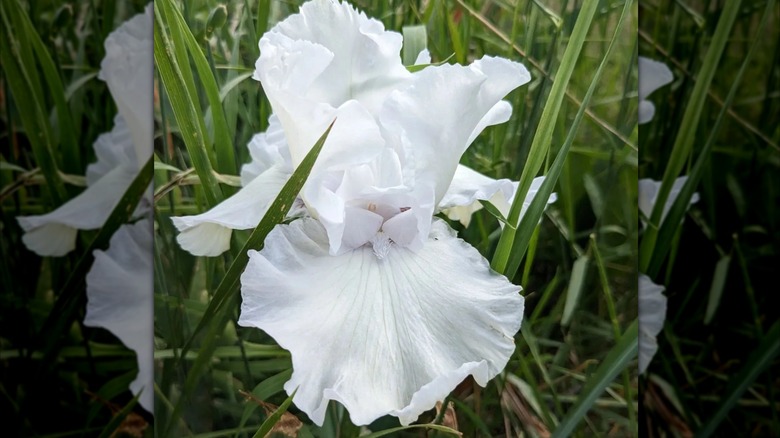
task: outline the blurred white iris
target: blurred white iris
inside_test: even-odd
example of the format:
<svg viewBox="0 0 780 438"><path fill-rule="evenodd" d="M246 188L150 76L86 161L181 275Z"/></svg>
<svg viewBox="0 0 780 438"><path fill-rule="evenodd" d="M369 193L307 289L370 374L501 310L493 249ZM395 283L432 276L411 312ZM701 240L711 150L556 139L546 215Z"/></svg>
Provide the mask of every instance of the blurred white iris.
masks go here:
<svg viewBox="0 0 780 438"><path fill-rule="evenodd" d="M640 374L645 373L648 366L658 349L658 344L656 338L663 328L666 316L667 306L667 298L663 295L664 287L656 284L646 275L640 273L638 286L639 306L639 370Z"/></svg>
<svg viewBox="0 0 780 438"><path fill-rule="evenodd" d="M640 56L638 59L638 73L639 77L638 86L639 103L638 114L638 124L648 123L654 117L655 111L655 107L653 103L647 99L649 95L659 88L672 82L673 78L671 70L663 63Z"/></svg>
<svg viewBox="0 0 780 438"><path fill-rule="evenodd" d="M105 44L106 53L98 77L106 83L118 109L112 130L99 136L94 145L97 161L87 167L87 189L55 210L45 215L17 217L25 233L21 239L29 249L43 256L63 256L74 249L78 230L92 230L101 228L142 167L152 155L152 131L153 23L151 3L143 12L124 23L107 37ZM105 328L136 353L139 372L129 388L136 395L143 390L138 402L148 411L153 412L153 315L152 262L153 236L151 216L151 186L134 211L132 224L122 225L110 240L108 250L94 252L95 260L86 278L88 303L84 325Z"/></svg>
<svg viewBox="0 0 780 438"><path fill-rule="evenodd" d="M467 222L475 202L500 196L509 204L517 187L509 180L493 180L458 164L463 153L483 128L509 120L512 106L502 98L531 79L525 66L502 58L484 57L467 66L442 64L411 73L401 64L402 37L347 4L329 0L314 0L262 36L254 78L260 81L274 111L267 132L254 136L249 146L253 161L242 169L243 190L201 215L173 218L181 247L197 255L218 255L229 248L231 229L254 229L294 169L335 118L336 122L290 215L301 218L275 228L267 237L262 252L250 251L248 265L241 278L243 300L239 324L262 329L292 353L293 377L284 385L288 394L298 387L294 402L317 424L323 423L329 399L343 403L355 424L367 424L387 414L399 417L402 424L413 422L470 374L482 386L503 369L514 349L514 338L523 317L522 289L491 270L486 260L434 214L459 207L471 207L456 218ZM429 63L426 52L417 59Z"/></svg>

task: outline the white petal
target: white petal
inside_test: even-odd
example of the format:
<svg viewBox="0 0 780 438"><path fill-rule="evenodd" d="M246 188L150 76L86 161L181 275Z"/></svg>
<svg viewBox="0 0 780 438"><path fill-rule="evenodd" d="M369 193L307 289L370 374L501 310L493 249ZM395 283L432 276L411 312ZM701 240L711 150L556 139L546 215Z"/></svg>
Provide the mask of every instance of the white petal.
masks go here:
<svg viewBox="0 0 780 438"><path fill-rule="evenodd" d="M323 47L306 41L294 41L280 34L271 32L266 34L260 42L261 55L256 64L255 78L261 81L275 114L284 130L293 166L297 167L332 122L337 119L311 173L316 174L319 169L332 168L343 169L351 165L367 161L381 152L384 142L374 117L357 101L349 100L336 107L307 95L307 90L313 86L312 82L332 60L333 54Z"/></svg>
<svg viewBox="0 0 780 438"><path fill-rule="evenodd" d="M454 232L441 220L433 222L427 244L417 253L393 244L383 259L378 259L369 245L338 256L330 256L328 241L324 228L315 219L305 218L276 228L269 234L262 252L251 251L249 264L241 278L243 300L239 325L261 328L292 353L293 376L284 386L289 393L298 388L294 401L316 424L322 424L328 400L336 400L345 405L354 424L363 425L387 414L398 416L402 424L409 424L453 390L469 373L482 386L504 368L515 347L513 337L520 327L523 311L523 299L518 293L520 289L490 269L486 260L472 247L454 236Z"/></svg>
<svg viewBox="0 0 780 438"><path fill-rule="evenodd" d="M397 150L403 150L414 157L417 181L425 179L436 183L436 203L441 200L450 184L461 156L475 136L486 126L506 116L506 105L499 103L509 92L530 80L530 75L524 65L500 58L485 57L468 66L452 65L432 66L418 72L409 86L390 94L380 115L385 136Z"/></svg>
<svg viewBox="0 0 780 438"><path fill-rule="evenodd" d="M152 153L153 117L152 118L153 70L153 11L151 2L142 14L138 14L124 23L107 37L104 43L106 54L101 63L101 69L98 77L106 82L121 114L128 126L136 149L137 166L139 167L148 160Z"/></svg>
<svg viewBox="0 0 780 438"><path fill-rule="evenodd" d="M640 373L644 373L656 352L658 347L656 338L663 328L664 322L666 318L667 302L667 298L663 295L664 287L660 285L654 284L650 278L644 274L640 274L638 286L639 304L639 369Z"/></svg>
<svg viewBox="0 0 780 438"><path fill-rule="evenodd" d="M112 170L120 166L127 166L132 167L137 166L136 154L132 136L124 119L121 114L117 114L114 119L114 126L110 132L104 133L99 136L93 145L97 160L95 163L91 163L87 168L86 174L87 184L91 186Z"/></svg>
<svg viewBox="0 0 780 438"><path fill-rule="evenodd" d="M242 186L246 186L258 176L270 168L275 165L288 169L290 174L292 173L292 164L288 147L281 124L276 116L272 114L269 118L269 124L267 130L263 133L255 134L251 139L248 145L249 152L252 160L241 168L241 178Z"/></svg>
<svg viewBox="0 0 780 438"><path fill-rule="evenodd" d="M638 181L638 206L640 211L648 218L650 218L656 202L658 193L662 182L646 178ZM679 195L684 185L687 180L687 176L681 176L676 179L668 196L662 214L661 221L663 222L676 199ZM699 193L694 193L691 198L689 205L698 202L699 198ZM646 221L642 219L644 225Z"/></svg>
<svg viewBox="0 0 780 438"><path fill-rule="evenodd" d="M653 103L647 100L642 100L639 102L638 113L638 124L644 124L650 122L654 116L655 112L655 107Z"/></svg>
<svg viewBox="0 0 780 438"><path fill-rule="evenodd" d="M395 32L386 31L380 21L368 17L346 2L341 3L334 0L313 0L302 5L298 14L291 15L271 29L264 39L271 34L278 34L294 41L306 41L322 47L333 55L332 61L318 73L305 93L311 101L324 102L336 107L351 99L356 99L372 112L378 110L386 94L400 82L408 79L411 75L402 64L400 56L402 36Z"/></svg>
<svg viewBox="0 0 780 438"><path fill-rule="evenodd" d="M421 50L416 59L414 63L414 65L424 65L431 64L431 56L429 51L426 47L426 49Z"/></svg>
<svg viewBox="0 0 780 438"><path fill-rule="evenodd" d="M25 228L29 225L22 221L28 218L24 217L18 217L19 223L26 232L22 237L22 241L28 249L42 256L52 256L56 257L65 255L74 249L76 245L77 229L72 227L54 222L44 224L40 226Z"/></svg>
<svg viewBox="0 0 780 438"><path fill-rule="evenodd" d="M640 101L644 100L654 91L659 88L672 82L674 78L670 69L663 63L644 57L640 56L638 60L638 93Z"/></svg>
<svg viewBox="0 0 780 438"><path fill-rule="evenodd" d="M109 248L105 251L95 251L95 260L86 278L88 300L84 324L91 327L103 327L113 334L126 346L136 352L139 373L130 385L131 392L135 395L144 390L139 399L140 405L149 412L154 412L153 367L153 311L152 260L153 238L152 223L148 218L134 224L121 226L110 240Z"/></svg>
<svg viewBox="0 0 780 438"><path fill-rule="evenodd" d="M452 220L458 220L467 228L472 214L483 208L479 200L486 200L492 203L506 219L508 215L519 183L504 179L496 180L481 174L463 165L459 165L449 188L439 205L440 209ZM541 176L534 179L526 195L518 221L522 218L536 195L545 177ZM552 193L548 199L548 205L558 200L556 194Z"/></svg>
<svg viewBox="0 0 780 438"><path fill-rule="evenodd" d="M290 174L288 170L278 166L274 166L260 175L232 196L211 209L199 215L175 217L170 218L180 233L176 238L182 248L197 256L216 256L229 249L231 230L236 229L252 229L256 227L289 178Z"/></svg>
<svg viewBox="0 0 780 438"><path fill-rule="evenodd" d="M43 256L60 256L65 254L75 247L76 229L86 230L97 229L102 227L108 217L136 176L137 170L126 164L113 169L77 196L50 213L34 216L21 216L17 217L19 224L26 233L22 240L29 249Z"/></svg>

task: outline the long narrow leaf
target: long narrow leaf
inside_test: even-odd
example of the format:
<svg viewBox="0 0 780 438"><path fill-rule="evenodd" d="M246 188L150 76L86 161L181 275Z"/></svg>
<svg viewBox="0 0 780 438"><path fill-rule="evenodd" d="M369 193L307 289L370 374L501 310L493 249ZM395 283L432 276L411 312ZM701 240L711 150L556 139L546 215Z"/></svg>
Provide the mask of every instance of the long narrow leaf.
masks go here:
<svg viewBox="0 0 780 438"><path fill-rule="evenodd" d="M588 377L587 383L576 401L552 435L553 438L566 437L570 436L579 422L583 420L594 403L607 387L629 364L636 357L638 350L638 320L635 320L624 333L618 342L609 352L594 374Z"/></svg>

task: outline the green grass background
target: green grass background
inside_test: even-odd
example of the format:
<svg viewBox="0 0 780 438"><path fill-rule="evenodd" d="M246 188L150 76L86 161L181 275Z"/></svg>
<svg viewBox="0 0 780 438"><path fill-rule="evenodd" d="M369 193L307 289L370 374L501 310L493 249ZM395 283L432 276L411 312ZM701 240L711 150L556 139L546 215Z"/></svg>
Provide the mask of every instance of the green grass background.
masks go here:
<svg viewBox="0 0 780 438"><path fill-rule="evenodd" d="M103 330L82 326L85 298L83 272L69 284L68 279L82 260L89 261L92 252L87 250L98 231L79 233L76 250L62 258L41 258L24 248L16 216L47 213L83 190L86 166L96 159L92 145L98 135L111 130L116 107L104 82L96 79L104 53L103 41L110 32L143 8L143 1L95 2L68 2L50 1L20 2L2 1L1 43L3 56L0 74L0 220L0 409L3 413L3 436L96 436L117 429L117 424L106 428L117 414L132 398L127 386L136 373L135 357L113 335ZM152 420L139 409L133 417L139 427Z"/></svg>
<svg viewBox="0 0 780 438"><path fill-rule="evenodd" d="M667 241L670 250L653 277L656 283L665 284L669 300L667 324L659 338L660 350L649 368L649 378L641 382L644 412L640 425L651 436L684 436L690 433L714 432L716 436L780 436L777 399L780 308L773 279L780 264L779 246L780 142L778 92L780 88L780 7L773 1L735 1L734 25L721 34L727 38L710 86L705 88L699 122L687 127L696 134L689 151L682 153L673 146L683 128L683 116L696 98L694 86L707 72L706 53L714 45L715 29L729 1L640 1L640 54L667 63L674 73L675 81L650 96L658 108L653 122L640 128L639 176L660 180L673 157L679 156L683 165L682 174L693 174L696 160L704 158L696 190L702 199L686 213L684 223ZM728 111L719 116L733 88L734 95Z"/></svg>

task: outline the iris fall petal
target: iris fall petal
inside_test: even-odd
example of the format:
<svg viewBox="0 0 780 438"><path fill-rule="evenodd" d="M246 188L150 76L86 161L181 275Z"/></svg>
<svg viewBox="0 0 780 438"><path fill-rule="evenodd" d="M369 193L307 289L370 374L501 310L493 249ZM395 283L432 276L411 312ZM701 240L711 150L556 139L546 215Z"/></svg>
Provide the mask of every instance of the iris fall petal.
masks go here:
<svg viewBox="0 0 780 438"><path fill-rule="evenodd" d="M458 238L443 221L435 220L425 245L417 252L392 244L384 258L379 259L369 244L338 256L330 256L328 238L322 225L314 219L305 218L276 228L268 235L263 251L250 253L250 261L241 279L243 300L239 325L261 328L274 337L281 346L291 351L294 373L285 386L288 393L298 388L294 401L316 424L323 424L328 400L336 400L345 405L354 424L367 424L386 414L397 416L403 424L409 424L453 390L456 385L470 374L481 386L503 369L515 348L513 337L519 328L523 310L523 299L518 293L520 288L489 269L488 263L475 249Z"/></svg>
<svg viewBox="0 0 780 438"><path fill-rule="evenodd" d="M109 247L106 251L95 251L95 260L86 278L88 300L84 325L105 328L113 334L126 346L136 352L139 373L130 385L131 392L136 396L143 390L139 400L140 405L149 412L153 412L154 401L153 378L153 314L152 263L153 235L151 219L143 219L134 224L121 226L110 240Z"/></svg>

